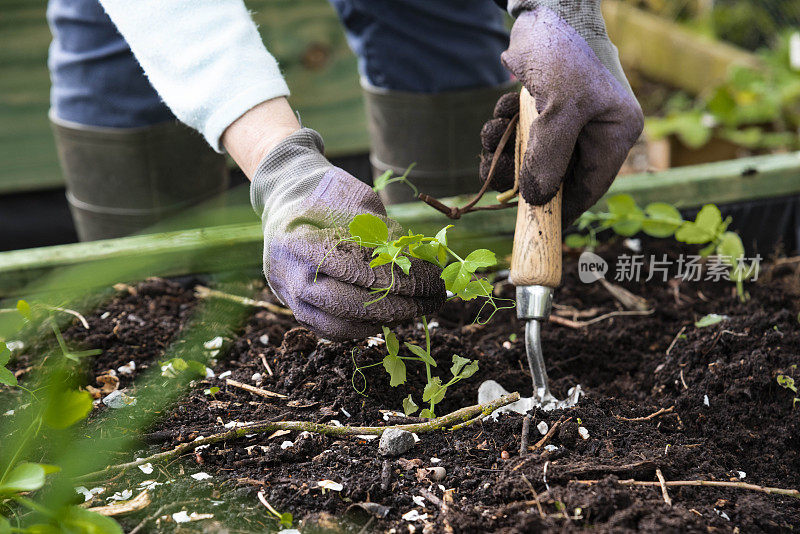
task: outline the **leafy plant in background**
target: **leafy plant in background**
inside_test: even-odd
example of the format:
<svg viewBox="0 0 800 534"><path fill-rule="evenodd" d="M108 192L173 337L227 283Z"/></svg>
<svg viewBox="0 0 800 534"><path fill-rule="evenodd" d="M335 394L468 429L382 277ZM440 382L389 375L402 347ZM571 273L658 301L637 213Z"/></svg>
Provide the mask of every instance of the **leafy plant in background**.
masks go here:
<svg viewBox="0 0 800 534"><path fill-rule="evenodd" d="M0 516L0 533L23 532L70 532L123 533L116 521L77 506L68 506L52 509L28 498L26 494L42 489L48 476L61 472L61 467L53 465L23 461L24 456L34 456L34 442L44 427L58 431L66 429L86 418L92 407L92 397L88 392L70 388L68 381L68 367L73 365L83 357L97 354L101 351L74 351L68 348L55 322L49 317L61 354L61 359L57 361L54 376L47 384L36 391L29 390L19 385L15 376L6 367L11 355L6 343L0 341L0 382L8 386L18 388L28 394L27 402L18 404L13 411L20 417L27 416L27 422L16 436L4 436L5 455L0 464L0 509L10 510L7 503L12 502L42 517L47 523L36 523L25 529L19 528L19 518L15 528L6 517ZM29 322L32 318L32 308L26 301L18 301L17 310ZM41 390L45 395L40 398Z"/></svg>
<svg viewBox="0 0 800 534"><path fill-rule="evenodd" d="M699 148L705 145L715 136L751 150L800 149L800 139L797 132L800 127L800 72L792 66L790 55L790 33L785 33L778 40L775 48L761 52L761 68L739 66L731 69L725 81L694 100L681 93L672 98L668 103L665 117L649 117L646 122L646 131L653 140L675 135L688 147Z"/></svg>
<svg viewBox="0 0 800 534"><path fill-rule="evenodd" d="M708 204L702 207L694 221L685 221L678 210L670 204L659 202L652 203L641 209L630 195L623 194L610 197L607 202L608 212L584 212L576 223L579 230L587 233L568 235L565 240L566 245L574 248L585 247L593 250L597 245L597 232L610 230L621 236L629 237L642 232L652 237L661 238L673 237L679 242L688 244L705 245L699 252L700 256L705 258L713 254L729 266L729 277L736 285L738 294L741 300L745 301L747 297L742 282L752 277L757 265L747 265L744 259L744 247L738 234L727 229L731 222L730 216L723 220L720 210L714 204Z"/></svg>

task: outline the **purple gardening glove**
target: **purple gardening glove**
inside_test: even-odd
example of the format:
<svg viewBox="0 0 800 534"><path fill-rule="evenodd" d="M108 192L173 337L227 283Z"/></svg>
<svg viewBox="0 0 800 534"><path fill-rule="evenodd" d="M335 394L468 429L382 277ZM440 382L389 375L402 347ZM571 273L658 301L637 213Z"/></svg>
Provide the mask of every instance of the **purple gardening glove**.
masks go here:
<svg viewBox="0 0 800 534"><path fill-rule="evenodd" d="M546 203L564 186L562 221L565 227L599 200L610 186L631 148L643 130L643 115L620 66L616 49L607 38L598 0L510 0L509 9L517 18L512 29L509 49L502 54L502 61L535 98L539 115L533 122L520 176L519 192L526 201L538 205ZM493 119L486 123L481 134L484 151L481 167L481 178L486 179L493 154L510 119L519 109L518 94L508 94L498 101ZM498 159L491 186L500 191L512 188L514 179L514 136Z"/></svg>
<svg viewBox="0 0 800 534"><path fill-rule="evenodd" d="M323 155L322 138L313 130L304 128L285 139L266 156L257 169L251 187L251 201L257 213L261 215L264 234L264 273L273 292L292 309L298 322L309 327L325 338L336 340L362 338L378 332L384 324L388 326L439 310L445 299L444 281L440 279L441 269L425 261L413 259L410 274L406 276L395 267L393 290L383 299L366 307L364 303L376 299L369 289L389 287L391 277L389 265L370 269L371 250L349 242L339 243L340 239L349 235L347 226L355 215L368 213L384 218L393 234L401 232L398 224L386 218L385 207L371 188L341 169L333 166Z"/></svg>

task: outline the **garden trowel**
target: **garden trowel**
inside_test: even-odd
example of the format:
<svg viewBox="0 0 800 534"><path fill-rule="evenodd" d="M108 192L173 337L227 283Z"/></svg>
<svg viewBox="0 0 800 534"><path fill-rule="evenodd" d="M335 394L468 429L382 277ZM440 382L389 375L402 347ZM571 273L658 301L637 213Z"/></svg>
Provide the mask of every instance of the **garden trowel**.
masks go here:
<svg viewBox="0 0 800 534"><path fill-rule="evenodd" d="M533 384L533 397L524 398L499 410L525 413L536 406L547 410L570 407L576 404L581 393L580 386L571 388L566 399L558 400L550 393L540 338L542 322L546 322L550 313L553 289L560 284L562 273L561 238L561 216L562 192L560 188L555 197L545 205L539 206L530 205L519 195L518 208L509 279L516 287L517 318L526 319L525 338L526 351ZM533 97L523 88L520 95L520 108L515 155L515 173L519 176L532 122L537 115ZM484 403L509 393L502 386L492 379L481 384L478 394L478 403Z"/></svg>

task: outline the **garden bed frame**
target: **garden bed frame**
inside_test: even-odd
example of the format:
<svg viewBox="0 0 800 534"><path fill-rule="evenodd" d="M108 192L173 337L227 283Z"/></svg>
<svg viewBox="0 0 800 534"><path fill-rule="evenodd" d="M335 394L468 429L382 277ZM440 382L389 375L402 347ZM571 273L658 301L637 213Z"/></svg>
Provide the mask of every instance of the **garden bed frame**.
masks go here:
<svg viewBox="0 0 800 534"><path fill-rule="evenodd" d="M249 223L205 228L0 253L0 298L5 298L75 289L85 290L153 276L172 276L246 269L258 270L261 265L262 236L260 224ZM749 158L622 177L614 183L608 195L624 193L631 194L640 205L655 201L668 202L681 209L697 207L707 203L722 204L800 194L800 152ZM485 247L495 250L501 258L510 253L516 212L509 210L476 212L468 215L453 230L454 241L469 249ZM449 221L442 214L420 202L389 207L389 215L406 228L431 235ZM466 197L446 200L449 205L464 205ZM482 202L495 203L494 195L488 195Z"/></svg>

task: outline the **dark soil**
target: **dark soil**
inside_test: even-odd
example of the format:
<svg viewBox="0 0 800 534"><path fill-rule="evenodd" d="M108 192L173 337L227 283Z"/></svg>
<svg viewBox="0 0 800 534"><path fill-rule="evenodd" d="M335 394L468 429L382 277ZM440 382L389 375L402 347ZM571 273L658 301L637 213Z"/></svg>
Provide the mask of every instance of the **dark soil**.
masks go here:
<svg viewBox="0 0 800 534"><path fill-rule="evenodd" d="M800 287L798 262L766 268L758 282L747 285L751 299L741 304L726 282L626 284L627 288L648 299L655 312L648 316L618 316L577 330L551 323L544 327L543 344L554 393L562 397L571 385L580 384L586 393L576 409L533 413L530 444L542 438L535 426L565 421L544 448L519 456L523 415L504 415L455 432L419 434L420 441L400 459L385 460L378 454L376 441L294 433L278 436L258 435L211 446L159 467L149 476L135 469L105 485L108 493L136 487L145 478L167 483L151 490L154 505L119 520L128 530L155 513L141 531L187 530L224 531L262 531L281 528L257 498L259 492L277 511L293 513L295 525L353 532L385 531L438 532L638 531L653 532L778 532L800 527L800 499L740 489L670 486L671 506L666 503L658 486L619 485L622 480L656 481L657 468L668 481L704 479L800 489L800 406L793 409L793 394L776 383L777 374L791 375L800 383ZM409 364L409 384L391 389L382 365L363 370L367 397L358 393L363 378L353 376L354 360L362 365L382 360L382 346L370 347L367 342L337 343L322 341L287 318L256 310L234 336L228 336L213 368L218 377L197 381L188 394L150 429L140 449L119 461L128 461L224 430L223 423L268 420L338 421L346 425L387 425L382 410L401 410L401 400L410 393L419 401L425 380L423 368ZM193 297L191 284L152 279L121 295L90 317L91 331L73 325L66 334L69 340L105 351L91 363L91 379L132 360L138 365L133 377L121 377L121 385L132 397L143 394L133 382L143 369L154 365L200 305ZM449 303L437 318L432 340L437 360L448 363L453 353L480 360L480 372L451 390L437 409L437 416L476 402L479 383L490 378L526 396L531 388L523 344L524 326L511 311L500 311L487 327L473 324L475 304ZM564 286L554 296L557 304L602 314L619 309L615 300L599 285L578 282L575 257L566 258ZM286 395L287 399L266 399L230 386L218 376L229 370L234 380ZM170 514L181 511L214 514L214 519L175 526ZM422 331L413 323L396 329L400 340L424 343ZM711 327L695 328L694 321L709 313L726 314L729 319ZM377 518L353 505L367 501L389 507L385 517ZM423 467L444 466L445 479L435 482ZM317 485L323 479L341 483L343 490L323 492ZM410 522L400 516L414 509L425 518ZM669 411L646 420L628 421L663 409ZM210 473L211 479L196 482L189 474ZM203 392L214 385L222 390L213 397ZM579 425L588 431L588 439L579 437ZM513 287L504 284L505 295L513 296Z"/></svg>

